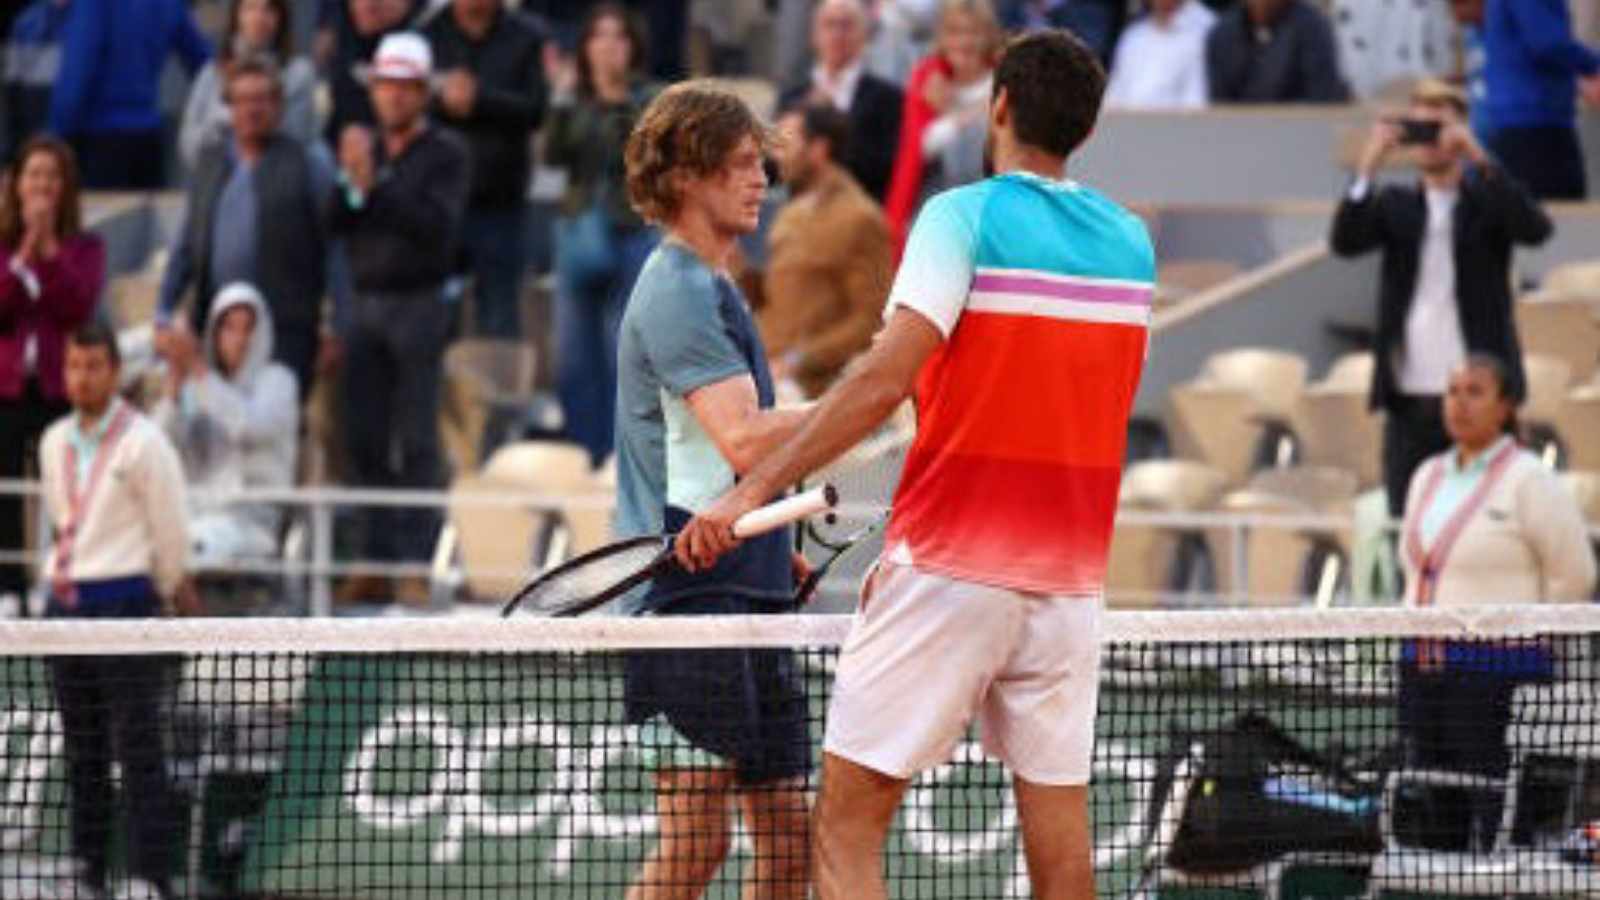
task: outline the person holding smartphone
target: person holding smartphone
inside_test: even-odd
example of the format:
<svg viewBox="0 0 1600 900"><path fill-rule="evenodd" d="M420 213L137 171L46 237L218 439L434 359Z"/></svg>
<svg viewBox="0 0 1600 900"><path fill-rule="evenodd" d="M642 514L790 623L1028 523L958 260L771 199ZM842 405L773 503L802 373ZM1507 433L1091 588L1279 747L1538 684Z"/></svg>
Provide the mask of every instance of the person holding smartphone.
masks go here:
<svg viewBox="0 0 1600 900"><path fill-rule="evenodd" d="M1500 358L1511 374L1510 395L1519 401L1525 392L1521 353L1514 327L1509 275L1513 245L1538 246L1552 234L1552 222L1525 187L1485 152L1468 126L1466 93L1446 82L1430 79L1419 82L1403 115L1382 118L1373 125L1354 178L1335 215L1329 239L1334 252L1346 257L1381 249L1384 255L1378 297L1371 407L1388 413L1384 435L1384 475L1391 515L1402 516L1408 484L1418 464L1451 446L1442 415L1442 400L1451 372L1472 352ZM1410 184L1375 185L1376 172L1386 159L1402 149L1420 177Z"/></svg>

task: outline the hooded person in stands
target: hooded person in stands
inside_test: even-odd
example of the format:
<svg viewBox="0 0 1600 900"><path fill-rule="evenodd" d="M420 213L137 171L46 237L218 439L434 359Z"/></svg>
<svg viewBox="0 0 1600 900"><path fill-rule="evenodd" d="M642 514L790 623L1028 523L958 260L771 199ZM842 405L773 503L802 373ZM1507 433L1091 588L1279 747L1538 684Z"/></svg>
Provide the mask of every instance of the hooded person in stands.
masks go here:
<svg viewBox="0 0 1600 900"><path fill-rule="evenodd" d="M40 450L41 481L53 539L43 574L49 587L47 617L78 620L151 618L168 613L196 614L199 605L185 573L188 561L186 488L179 458L160 428L117 396L121 363L115 335L106 327L92 322L72 333L65 351L65 386L73 410L46 431ZM111 862L113 809L125 811L126 866L132 878L115 892L118 897L169 898L179 824L164 752L161 699L169 678L166 658L157 655L60 657L49 661L64 747L72 854L79 864L62 896L104 897ZM121 777L113 780L113 761L120 765ZM114 802L117 783L124 799Z"/></svg>
<svg viewBox="0 0 1600 900"><path fill-rule="evenodd" d="M230 491L292 487L295 473L299 410L296 376L285 366L272 361L274 336L272 315L259 290L245 282L225 286L211 304L200 352L173 358L164 397L151 414L177 446L189 484L200 494L191 505L190 542L196 568L209 568L243 560L275 557L282 520L281 509L272 503L230 503L223 495Z"/></svg>

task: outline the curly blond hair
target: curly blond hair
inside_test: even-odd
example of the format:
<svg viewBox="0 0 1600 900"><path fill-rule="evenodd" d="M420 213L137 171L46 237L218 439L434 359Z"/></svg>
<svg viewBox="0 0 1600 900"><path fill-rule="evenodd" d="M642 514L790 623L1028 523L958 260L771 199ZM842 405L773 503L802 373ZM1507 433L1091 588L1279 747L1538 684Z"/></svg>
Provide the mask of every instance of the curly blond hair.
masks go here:
<svg viewBox="0 0 1600 900"><path fill-rule="evenodd" d="M703 177L722 169L731 153L746 136L754 136L766 151L772 145L769 130L737 95L711 81L702 79L678 83L659 94L645 109L631 133L624 154L628 197L635 210L648 222L666 224L676 217L683 200L680 175Z"/></svg>

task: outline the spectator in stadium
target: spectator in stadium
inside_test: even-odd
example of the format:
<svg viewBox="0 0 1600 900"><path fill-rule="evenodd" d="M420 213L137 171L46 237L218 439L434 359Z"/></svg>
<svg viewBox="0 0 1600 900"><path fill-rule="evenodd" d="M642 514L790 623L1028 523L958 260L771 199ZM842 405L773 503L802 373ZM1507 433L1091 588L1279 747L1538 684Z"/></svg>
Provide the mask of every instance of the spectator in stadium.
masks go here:
<svg viewBox="0 0 1600 900"><path fill-rule="evenodd" d="M459 137L429 121L426 113L433 70L429 45L418 33L402 32L387 36L379 46L368 74L378 130L357 124L347 126L339 142L340 179L332 214L334 232L343 236L355 287L345 340L343 424L353 482L361 487L434 489L443 475L437 426L442 362L451 314L441 295L453 268L470 180L468 152ZM382 561L425 560L432 546L436 516L428 509L369 508L361 511L364 559ZM406 577L396 585L381 577L359 575L341 586L339 597L346 601L399 599L408 603L426 603L429 594L424 580Z"/></svg>
<svg viewBox="0 0 1600 900"><path fill-rule="evenodd" d="M269 56L233 58L227 66L225 92L231 125L226 141L206 144L191 177L183 219L175 235L161 287L157 317L158 350L173 353L175 342L191 343L209 321L209 305L222 286L240 281L258 286L271 309L275 325L274 358L289 366L304 394L311 389L326 332L335 331L323 318L324 296L332 287L336 320L348 305L349 284L335 276L345 272L329 227L330 202L334 194L335 172L326 152L318 143L308 146L280 130L284 86L278 68ZM192 347L179 350L185 358L196 355ZM187 316L178 308L188 300Z"/></svg>
<svg viewBox="0 0 1600 900"><path fill-rule="evenodd" d="M176 55L192 76L212 57L210 43L197 28L186 0L146 0L137 4L118 0L70 0L60 54L72 64L62 66L51 100L50 126L54 133L67 139L75 148L85 186L94 189L156 189L165 185L165 137L158 102L159 83L169 57Z"/></svg>
<svg viewBox="0 0 1600 900"><path fill-rule="evenodd" d="M657 230L644 222L628 201L624 157L627 138L641 112L660 89L647 78L647 48L642 27L633 12L614 2L593 5L583 24L574 60L551 71L555 97L545 135L544 163L566 169L568 180L556 226L555 277L556 378L568 437L587 448L596 467L610 455L614 444L618 326L638 272L659 238Z"/></svg>
<svg viewBox="0 0 1600 900"><path fill-rule="evenodd" d="M865 70L864 52L869 28L868 12L860 0L823 0L814 12L811 39L816 62L807 83L792 86L780 96L779 109L789 109L804 103L828 103L848 114L852 133L862 135L865 139L851 143L848 151L841 149L836 157L871 197L881 203L885 199L896 148L892 141L865 137L898 134L904 96L897 86Z"/></svg>
<svg viewBox="0 0 1600 900"><path fill-rule="evenodd" d="M614 531L623 538L674 530L801 423L803 411L774 407L774 386L756 328L728 269L739 236L756 230L765 187L763 126L737 96L697 81L664 90L645 110L626 147L629 197L647 220L660 223L667 235L645 265L624 315L619 350L618 507ZM653 770L661 835L626 896L632 900L701 896L729 853L732 838L731 801L738 799L755 855L745 872L745 897L804 898L809 884L807 775L811 769L807 703L792 651L785 648L631 653L625 663L625 712L645 746ZM776 614L793 611L793 578L803 569L786 528L750 540L713 571L658 577L629 606L661 615Z"/></svg>
<svg viewBox="0 0 1600 900"><path fill-rule="evenodd" d="M47 128L53 86L60 72L62 38L68 14L68 0L32 0L19 13L7 32L6 44L0 58L0 88L3 93L0 104L0 170L10 166L23 143L36 133Z"/></svg>
<svg viewBox="0 0 1600 900"><path fill-rule="evenodd" d="M1483 141L1508 172L1515 174L1540 199L1584 200L1587 190L1585 167L1576 126L1577 98L1591 105L1600 104L1600 56L1574 38L1567 0L1453 0L1452 8L1459 22L1473 27L1483 55L1482 68L1473 73L1474 125Z"/></svg>
<svg viewBox="0 0 1600 900"><path fill-rule="evenodd" d="M316 87L316 72L309 58L294 53L292 12L288 0L235 0L230 7L218 58L202 67L189 93L179 135L180 158L191 171L198 165L203 151L212 145L228 142L232 116L226 97L229 67L243 58L270 59L278 67L282 81L281 132L303 144L310 144L318 136L313 94Z"/></svg>
<svg viewBox="0 0 1600 900"><path fill-rule="evenodd" d="M919 214L888 302L889 316L874 344L818 402L794 438L759 456L734 487L695 515L674 541L678 561L692 572L704 571L737 546L732 521L858 443L915 393L918 431L898 487L885 544L840 660L827 725L816 834L816 876L821 900L882 899L886 833L913 777L944 762L978 716L987 750L1015 773L1013 788L1032 890L1040 900L1095 897L1088 801L1105 573L1129 414L1146 353L1156 254L1140 220L1089 187L1064 181L1069 158L1090 134L1099 110L1106 75L1093 51L1066 30L1045 30L1014 39L1000 58L988 124L995 177L938 195Z"/></svg>
<svg viewBox="0 0 1600 900"><path fill-rule="evenodd" d="M820 395L853 357L867 348L880 323L893 269L887 224L880 209L836 160L851 142L850 120L831 104L816 104L787 111L780 119L779 169L792 198L780 211L769 236L769 259L764 279L764 302L758 314L758 325L777 380L794 379L809 398Z"/></svg>
<svg viewBox="0 0 1600 900"><path fill-rule="evenodd" d="M917 64L907 87L896 154L885 210L898 254L913 216L925 197L943 189L982 178L986 106L990 97L995 56L1001 36L998 22L988 0L941 0L936 51Z"/></svg>
<svg viewBox="0 0 1600 900"><path fill-rule="evenodd" d="M1212 102L1219 103L1342 103L1349 99L1349 89L1341 76L1333 30L1325 15L1307 0L1247 0L1221 14L1206 43L1207 78Z"/></svg>
<svg viewBox="0 0 1600 900"><path fill-rule="evenodd" d="M1443 418L1452 443L1447 451L1427 459L1412 479L1401 536L1407 606L1460 608L1486 604L1587 602L1596 581L1596 567L1584 520L1575 498L1537 457L1518 446L1512 373L1499 356L1473 352L1451 371ZM1511 759L1504 736L1511 719L1511 697L1517 684L1550 677L1553 663L1550 646L1535 641L1505 645L1417 640L1405 644L1400 663L1399 724L1411 765L1504 777ZM1474 809L1476 849L1487 849L1498 824L1499 800L1489 808Z"/></svg>
<svg viewBox="0 0 1600 900"><path fill-rule="evenodd" d="M0 477L20 480L45 428L68 410L62 367L67 336L92 319L105 279L105 248L99 235L83 230L78 176L72 150L58 139L40 135L24 144L17 161L17 177L11 181L0 204ZM0 496L0 547L16 551L24 548L24 512L20 496ZM0 567L0 595L14 595L20 611L26 611L27 571L20 565Z"/></svg>
<svg viewBox="0 0 1600 900"><path fill-rule="evenodd" d="M1469 351L1498 356L1509 367L1513 395L1520 398L1524 389L1521 355L1513 320L1510 275L1513 245L1537 246L1551 236L1552 222L1513 175L1497 165L1466 127L1466 95L1448 83L1426 79L1415 87L1403 119L1382 118L1373 126L1352 184L1337 209L1329 238L1334 253L1349 257L1381 249L1384 263L1379 287L1372 408L1385 411L1384 474L1391 515L1403 514L1407 487L1418 463L1448 447L1441 405L1451 371ZM1415 130L1410 143L1420 178L1418 183L1378 187L1373 181L1382 162L1406 140L1407 129Z"/></svg>
<svg viewBox="0 0 1600 900"><path fill-rule="evenodd" d="M116 337L106 326L91 322L74 332L66 345L65 385L73 410L48 428L39 451L44 498L55 539L44 573L50 589L47 616L72 619L139 619L174 613L189 615L200 611L193 587L186 577L187 553L185 484L179 459L159 427L117 397L120 362ZM124 810L128 870L134 878L114 895L168 899L180 821L166 764L162 703L170 677L166 658L154 655L57 658L49 662L64 744L72 854L79 864L72 896L104 897L115 809ZM123 803L113 802L113 760L120 764Z"/></svg>
<svg viewBox="0 0 1600 900"><path fill-rule="evenodd" d="M328 77L331 99L331 110L324 131L328 143L335 146L349 124L373 125L374 115L368 90L360 75L368 66L376 49L387 35L407 29L425 7L424 0L344 0L342 14L330 14L334 48Z"/></svg>
<svg viewBox="0 0 1600 900"><path fill-rule="evenodd" d="M1001 21L1008 32L1021 33L1044 28L1065 28L1072 31L1092 48L1105 64L1109 64L1125 23L1128 5L1124 0L1001 0L999 7Z"/></svg>
<svg viewBox="0 0 1600 900"><path fill-rule="evenodd" d="M421 30L430 44L441 82L431 109L435 119L465 137L471 156L471 182L460 242L474 282L473 294L477 334L512 339L521 337L520 302L525 255L528 186L531 170L531 136L542 120L547 99L542 56L545 34L532 20L498 0L450 0Z"/></svg>
<svg viewBox="0 0 1600 900"><path fill-rule="evenodd" d="M1146 13L1125 31L1117 44L1105 101L1108 108L1149 109L1195 109L1205 107L1209 103L1205 51L1207 37L1216 21L1216 15L1197 0L1148 0Z"/></svg>
<svg viewBox="0 0 1600 900"><path fill-rule="evenodd" d="M164 396L150 415L169 435L181 457L189 486L197 490L218 493L242 489L289 488L294 482L298 436L299 398L295 376L286 366L272 361L273 325L271 310L257 288L237 281L224 287L212 303L199 351L171 359ZM196 568L223 567L242 560L276 557L282 512L274 503L240 504L214 497L194 497L189 525L191 558Z"/></svg>

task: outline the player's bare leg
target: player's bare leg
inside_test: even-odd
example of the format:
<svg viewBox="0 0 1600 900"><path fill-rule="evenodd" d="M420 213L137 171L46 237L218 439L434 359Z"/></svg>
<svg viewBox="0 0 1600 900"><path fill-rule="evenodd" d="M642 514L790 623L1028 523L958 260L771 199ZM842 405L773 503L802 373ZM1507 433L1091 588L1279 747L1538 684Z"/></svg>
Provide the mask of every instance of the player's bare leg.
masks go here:
<svg viewBox="0 0 1600 900"><path fill-rule="evenodd" d="M745 873L742 900L804 900L808 894L811 848L808 793L803 779L785 779L776 783L748 788L742 794L745 822L750 830L754 847L754 857Z"/></svg>
<svg viewBox="0 0 1600 900"><path fill-rule="evenodd" d="M1086 786L1043 785L1016 778L1014 786L1028 870L1034 897L1038 900L1094 900L1095 890L1087 802L1088 790Z"/></svg>
<svg viewBox="0 0 1600 900"><path fill-rule="evenodd" d="M819 900L882 900L887 897L883 874L883 850L888 830L909 782L889 776L832 754L824 754L821 789L816 811L814 872Z"/></svg>
<svg viewBox="0 0 1600 900"><path fill-rule="evenodd" d="M695 900L701 896L727 857L731 842L730 792L735 774L729 769L662 769L655 774L659 832L657 845L642 867L627 895L627 900Z"/></svg>

